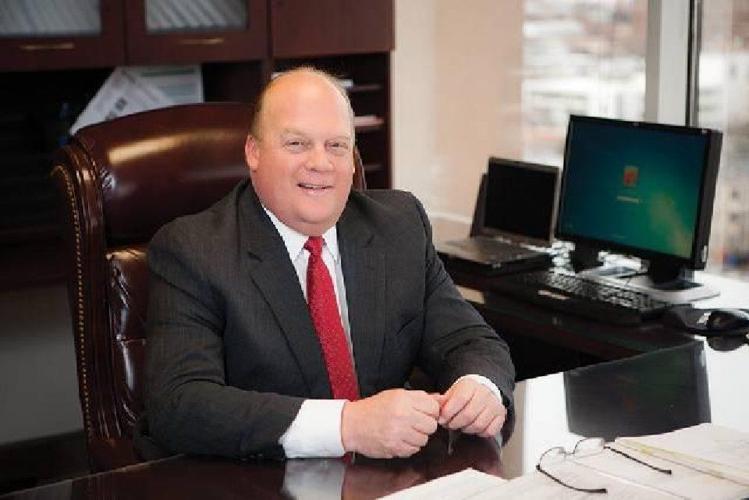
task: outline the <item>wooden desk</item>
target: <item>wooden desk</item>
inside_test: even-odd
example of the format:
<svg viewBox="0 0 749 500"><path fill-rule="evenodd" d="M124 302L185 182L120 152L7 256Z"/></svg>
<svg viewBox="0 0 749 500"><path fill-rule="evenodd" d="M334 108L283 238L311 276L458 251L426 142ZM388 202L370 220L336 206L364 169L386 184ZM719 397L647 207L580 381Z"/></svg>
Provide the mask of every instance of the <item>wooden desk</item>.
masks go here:
<svg viewBox="0 0 749 500"><path fill-rule="evenodd" d="M456 440L452 453L448 455L448 438L446 432L438 432L420 453L406 460L373 460L359 457L349 464L339 460L310 459L279 462L180 457L148 463L15 493L4 498L33 500L53 499L126 498L148 499L179 498L280 498L292 491L305 494L317 493L319 498L372 498L470 467L507 478L512 478L532 470L541 454L552 446L571 446L582 437L601 436L607 438L663 432L707 421L749 432L749 345L718 345L718 350L700 341L692 341L682 345L632 357L520 382L515 392L517 420L510 438L501 452L493 441L461 436Z"/></svg>

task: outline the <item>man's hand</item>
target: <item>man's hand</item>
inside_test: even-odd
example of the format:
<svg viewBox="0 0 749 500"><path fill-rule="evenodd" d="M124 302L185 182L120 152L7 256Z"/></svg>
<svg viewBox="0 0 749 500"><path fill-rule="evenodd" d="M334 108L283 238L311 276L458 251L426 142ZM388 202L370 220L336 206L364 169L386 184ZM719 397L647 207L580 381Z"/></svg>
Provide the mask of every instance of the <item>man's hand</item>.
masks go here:
<svg viewBox="0 0 749 500"><path fill-rule="evenodd" d="M470 378L463 378L451 386L444 395L438 396L440 407L439 424L453 430L460 430L465 433L478 435L482 437L494 437L500 430L505 420L507 412L503 404L488 387Z"/></svg>
<svg viewBox="0 0 749 500"><path fill-rule="evenodd" d="M341 433L344 449L348 452L357 452L369 457L378 458L407 457L413 455L426 444L430 435L436 430L440 409L436 398L422 391L409 391L402 389L392 389L377 394L371 397L352 402L346 402L343 409L341 423Z"/></svg>

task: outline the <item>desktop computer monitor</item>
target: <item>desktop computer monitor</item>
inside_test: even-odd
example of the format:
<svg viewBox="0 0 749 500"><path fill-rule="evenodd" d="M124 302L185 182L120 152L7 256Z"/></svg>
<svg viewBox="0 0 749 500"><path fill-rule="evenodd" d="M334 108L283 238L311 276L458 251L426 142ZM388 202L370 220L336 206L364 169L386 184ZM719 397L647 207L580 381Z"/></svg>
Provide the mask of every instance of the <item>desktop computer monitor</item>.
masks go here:
<svg viewBox="0 0 749 500"><path fill-rule="evenodd" d="M697 269L703 269L706 265L715 186L718 171L722 136L720 132L708 129L578 116L572 115L570 119L566 143L556 233L557 237L585 248L615 251L647 260L649 277L656 285L673 282Z"/></svg>

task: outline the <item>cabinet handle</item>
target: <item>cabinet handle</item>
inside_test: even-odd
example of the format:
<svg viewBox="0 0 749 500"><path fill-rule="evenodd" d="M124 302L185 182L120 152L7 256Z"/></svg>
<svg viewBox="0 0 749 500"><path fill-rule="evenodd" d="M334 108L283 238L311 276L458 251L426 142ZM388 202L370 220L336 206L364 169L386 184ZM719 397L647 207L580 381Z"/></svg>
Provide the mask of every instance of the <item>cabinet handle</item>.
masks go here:
<svg viewBox="0 0 749 500"><path fill-rule="evenodd" d="M71 42L61 42L59 43L48 43L28 44L24 44L20 45L20 49L26 51L41 51L64 50L71 50L75 48L75 43Z"/></svg>
<svg viewBox="0 0 749 500"><path fill-rule="evenodd" d="M186 45L216 45L224 43L225 39L222 37L214 37L212 38L188 38L179 40L179 44Z"/></svg>

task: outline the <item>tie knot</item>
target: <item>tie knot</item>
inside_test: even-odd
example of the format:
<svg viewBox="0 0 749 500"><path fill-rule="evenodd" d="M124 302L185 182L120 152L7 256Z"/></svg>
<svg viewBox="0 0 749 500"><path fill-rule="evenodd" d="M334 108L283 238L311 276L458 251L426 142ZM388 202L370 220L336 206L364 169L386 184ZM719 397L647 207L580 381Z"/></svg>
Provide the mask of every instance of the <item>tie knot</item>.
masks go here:
<svg viewBox="0 0 749 500"><path fill-rule="evenodd" d="M308 250L312 256L320 256L321 254L323 243L323 238L319 236L310 236L304 246L304 249Z"/></svg>

